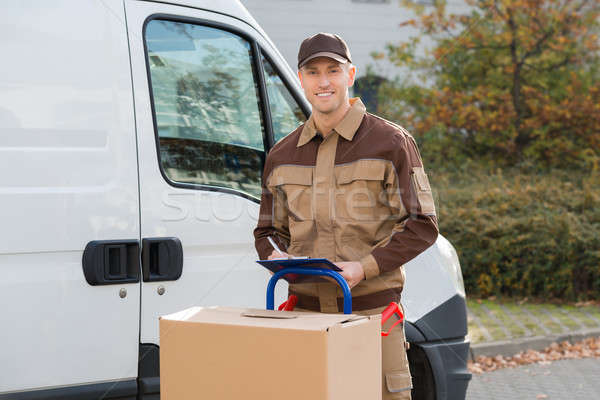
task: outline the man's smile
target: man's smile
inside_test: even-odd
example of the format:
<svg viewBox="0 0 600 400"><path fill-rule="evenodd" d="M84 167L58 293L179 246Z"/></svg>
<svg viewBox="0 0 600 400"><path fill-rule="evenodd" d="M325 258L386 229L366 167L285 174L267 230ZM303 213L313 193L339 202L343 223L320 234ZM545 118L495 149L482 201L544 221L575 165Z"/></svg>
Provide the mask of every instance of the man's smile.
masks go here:
<svg viewBox="0 0 600 400"><path fill-rule="evenodd" d="M316 96L321 97L327 97L332 96L334 92L332 91L328 91L330 92L325 92L317 93Z"/></svg>

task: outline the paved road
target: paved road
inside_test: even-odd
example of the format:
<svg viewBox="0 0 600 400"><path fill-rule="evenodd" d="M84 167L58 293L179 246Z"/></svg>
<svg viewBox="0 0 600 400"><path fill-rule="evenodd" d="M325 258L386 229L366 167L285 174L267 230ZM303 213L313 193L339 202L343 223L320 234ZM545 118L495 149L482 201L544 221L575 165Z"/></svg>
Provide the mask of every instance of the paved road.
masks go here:
<svg viewBox="0 0 600 400"><path fill-rule="evenodd" d="M590 358L586 359L566 360L556 361L547 365L533 364L527 365L516 368L509 368L473 376L468 389L467 400L505 400L509 399L522 400L536 400L540 399L563 400L587 400L600 399L600 358Z"/></svg>

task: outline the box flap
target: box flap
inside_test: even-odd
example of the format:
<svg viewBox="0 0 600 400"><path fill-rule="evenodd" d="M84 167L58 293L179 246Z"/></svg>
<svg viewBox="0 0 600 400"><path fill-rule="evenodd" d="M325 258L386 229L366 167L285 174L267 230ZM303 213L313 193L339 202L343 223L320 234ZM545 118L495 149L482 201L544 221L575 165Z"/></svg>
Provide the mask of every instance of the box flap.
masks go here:
<svg viewBox="0 0 600 400"><path fill-rule="evenodd" d="M336 325L368 318L364 316L339 314L328 314L312 312L296 312L256 309L250 309L226 307L192 307L182 311L160 317L164 320L183 321L194 323L204 323L275 328L305 330L326 330L330 327Z"/></svg>
<svg viewBox="0 0 600 400"><path fill-rule="evenodd" d="M341 329L358 325L372 321L380 320L382 315L377 314L375 315L365 316L350 314L352 315L346 315L347 319L337 324L334 324L327 329L332 330Z"/></svg>
<svg viewBox="0 0 600 400"><path fill-rule="evenodd" d="M203 307L198 306L194 306L184 310L170 314L161 316L159 316L159 319L179 321L186 321L191 317L200 311Z"/></svg>
<svg viewBox="0 0 600 400"><path fill-rule="evenodd" d="M242 316L247 317L265 318L284 319L290 319L297 318L298 315L287 312L279 312L275 313L270 310L246 310L248 311L242 312Z"/></svg>

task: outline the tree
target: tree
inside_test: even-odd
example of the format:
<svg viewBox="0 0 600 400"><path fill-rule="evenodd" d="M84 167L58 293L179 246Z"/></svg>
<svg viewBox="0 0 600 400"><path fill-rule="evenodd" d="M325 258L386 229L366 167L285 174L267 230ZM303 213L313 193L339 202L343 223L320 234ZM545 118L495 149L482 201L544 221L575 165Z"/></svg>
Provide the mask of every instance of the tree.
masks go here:
<svg viewBox="0 0 600 400"><path fill-rule="evenodd" d="M407 73L404 79L380 88L379 112L407 126L445 163L450 159L460 162L465 158L474 158L495 163L509 164L527 161L549 165L597 166L600 155L600 77L599 37L600 4L595 0L467 0L471 10L468 15L447 14L445 0L430 8L403 3L415 11L417 17L400 24L416 28L420 35L405 42L388 46L387 57ZM434 47L423 55L419 54L421 37L432 41Z"/></svg>

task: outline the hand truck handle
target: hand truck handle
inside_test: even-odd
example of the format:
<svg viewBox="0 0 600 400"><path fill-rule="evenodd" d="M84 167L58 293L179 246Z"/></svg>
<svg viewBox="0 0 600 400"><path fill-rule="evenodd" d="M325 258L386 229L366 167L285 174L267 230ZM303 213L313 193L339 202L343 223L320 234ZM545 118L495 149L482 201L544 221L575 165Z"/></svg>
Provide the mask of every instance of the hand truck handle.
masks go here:
<svg viewBox="0 0 600 400"><path fill-rule="evenodd" d="M285 275L290 273L297 274L320 276L328 276L336 280L336 281L340 286L343 292L344 298L344 314L352 314L352 297L349 286L346 281L338 272L327 269L319 268L297 268L291 267L289 268L285 268L275 273L268 282L266 300L266 309L270 310L274 310L274 291L277 281Z"/></svg>
<svg viewBox="0 0 600 400"><path fill-rule="evenodd" d="M382 313L382 321L381 319L382 328L385 323L391 316L396 315L398 320L389 328L387 332L383 330L381 333L383 337L388 336L392 329L397 325L404 321L404 315L400 309L397 303L391 302Z"/></svg>

